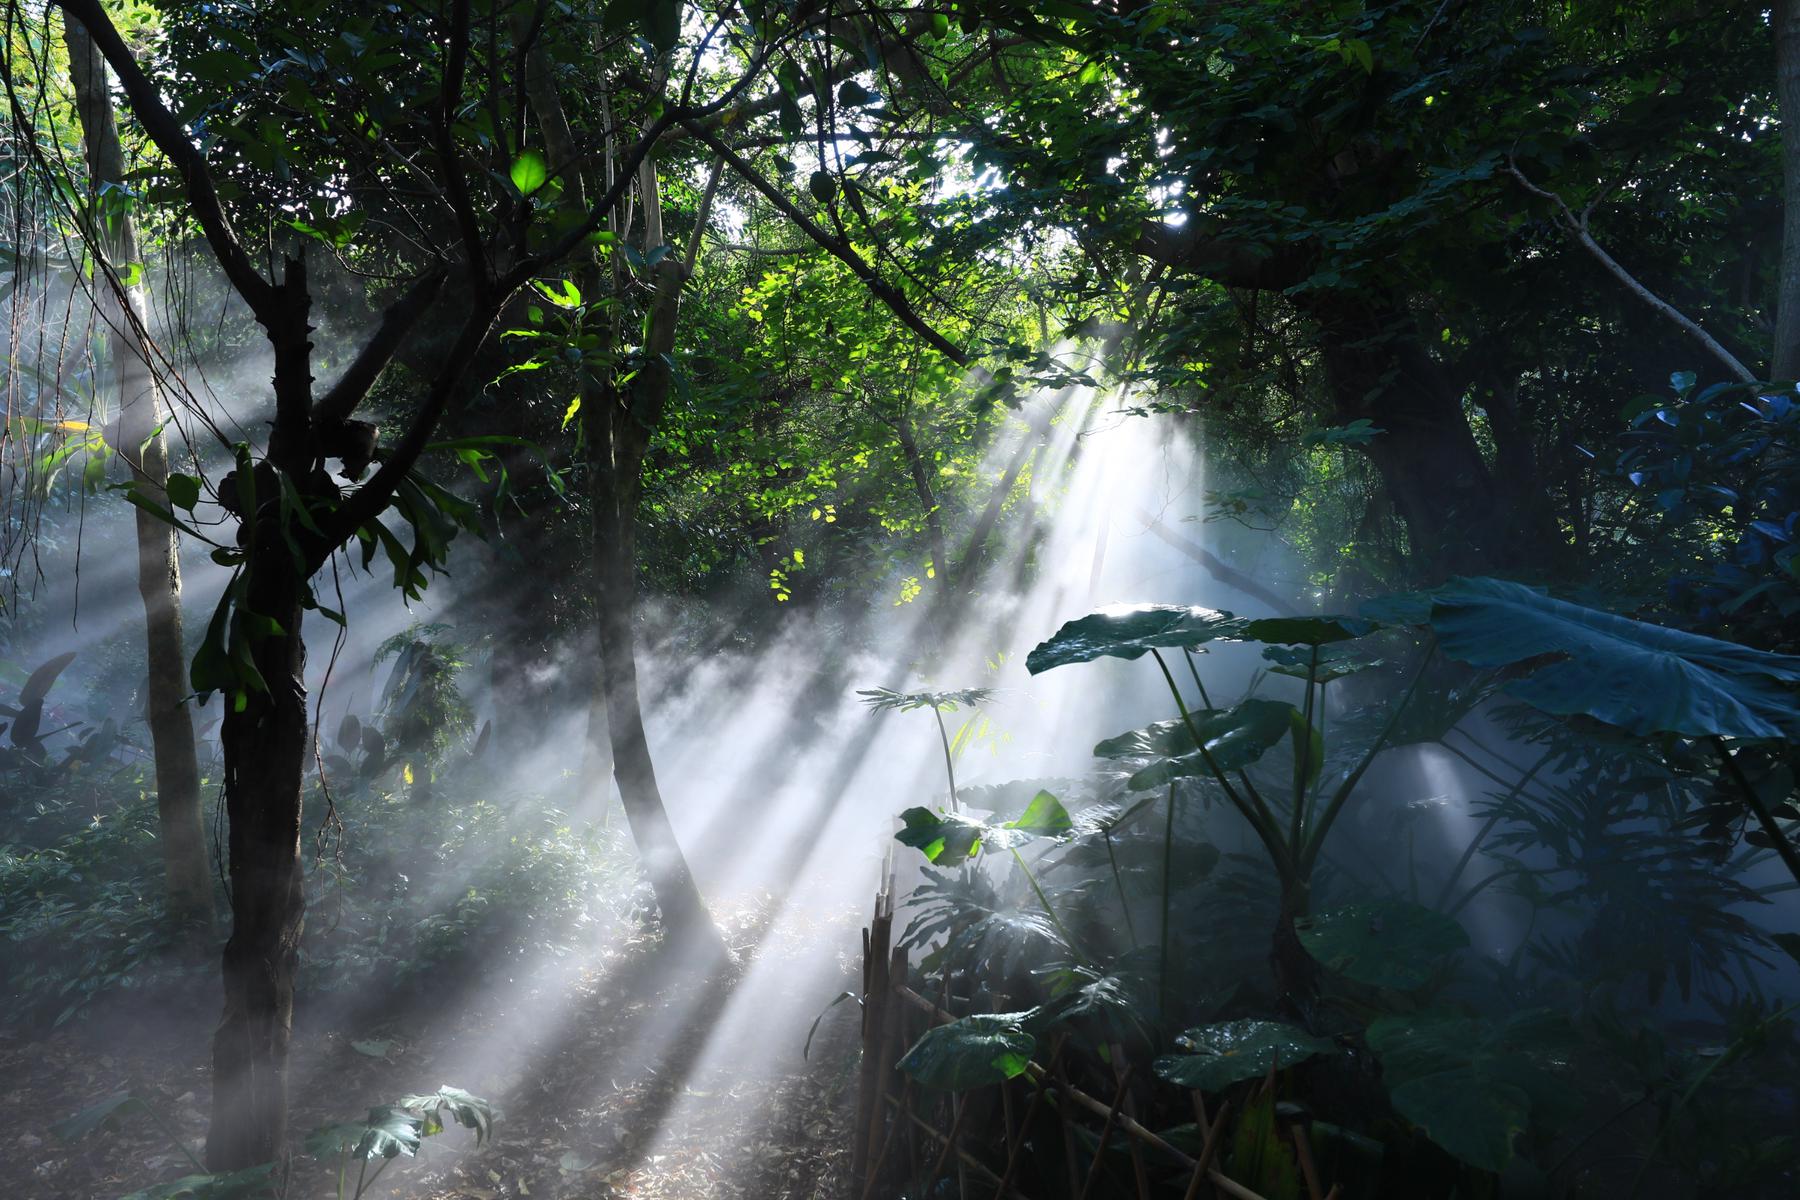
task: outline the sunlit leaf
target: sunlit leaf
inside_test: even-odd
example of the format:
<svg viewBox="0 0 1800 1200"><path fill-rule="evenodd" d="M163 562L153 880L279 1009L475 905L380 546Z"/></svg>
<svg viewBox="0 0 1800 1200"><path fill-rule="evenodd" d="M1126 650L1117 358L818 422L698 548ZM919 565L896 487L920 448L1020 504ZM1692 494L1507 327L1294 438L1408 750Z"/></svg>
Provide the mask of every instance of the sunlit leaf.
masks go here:
<svg viewBox="0 0 1800 1200"><path fill-rule="evenodd" d="M1187 1030L1177 1044L1186 1052L1157 1058L1154 1065L1156 1075L1178 1087L1217 1092L1241 1080L1263 1077L1274 1066L1286 1067L1334 1049L1330 1042L1315 1038L1296 1028L1279 1022L1245 1019Z"/></svg>

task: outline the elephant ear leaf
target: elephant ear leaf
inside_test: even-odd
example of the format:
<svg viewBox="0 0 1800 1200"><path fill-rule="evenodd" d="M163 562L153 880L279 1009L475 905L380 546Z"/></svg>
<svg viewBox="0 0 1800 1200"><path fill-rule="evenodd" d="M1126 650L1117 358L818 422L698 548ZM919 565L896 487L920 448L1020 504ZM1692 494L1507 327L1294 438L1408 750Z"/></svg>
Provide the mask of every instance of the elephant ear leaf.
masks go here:
<svg viewBox="0 0 1800 1200"><path fill-rule="evenodd" d="M1141 605L1114 605L1064 624L1054 636L1035 647L1027 657L1027 670L1034 675L1053 668L1108 657L1135 659L1154 649L1193 647L1213 640L1236 636L1244 624L1230 613L1199 607L1145 604Z"/></svg>
<svg viewBox="0 0 1800 1200"><path fill-rule="evenodd" d="M1782 738L1800 725L1800 705L1789 685L1800 682L1800 657L1773 654L1555 599L1525 585L1488 578L1458 579L1434 592L1430 622L1442 650L1450 657L1478 667L1517 668L1527 673L1505 685L1510 694L1550 714L1587 716L1640 736L1658 733L1760 739Z"/></svg>
<svg viewBox="0 0 1800 1200"><path fill-rule="evenodd" d="M1555 1063L1564 1031L1559 1020L1551 1014L1527 1011L1499 1024L1455 1015L1411 1014L1380 1018L1369 1027L1365 1038L1382 1065L1382 1076L1396 1110L1448 1153L1481 1170L1501 1172L1512 1158L1512 1141L1535 1117L1554 1122L1568 1099L1547 1064Z"/></svg>
<svg viewBox="0 0 1800 1200"><path fill-rule="evenodd" d="M922 1085L944 1091L960 1091L1003 1082L1025 1072L1035 1045L1035 1037L1024 1027L1035 1011L972 1015L927 1031L900 1061L900 1068Z"/></svg>
<svg viewBox="0 0 1800 1200"><path fill-rule="evenodd" d="M1436 972L1439 961L1470 943L1466 932L1455 919L1437 911L1403 901L1390 901L1347 907L1295 921L1296 933L1307 952L1325 967L1359 984L1405 991L1425 986Z"/></svg>
<svg viewBox="0 0 1800 1200"><path fill-rule="evenodd" d="M1134 737L1146 748L1172 747L1183 751L1150 764L1129 778L1129 787L1141 790L1165 785L1175 778L1211 777L1214 764L1221 771L1237 771L1260 759L1264 753L1291 734L1297 715L1292 705L1273 700L1249 699L1229 708L1192 713L1191 718L1205 748L1205 754L1195 747L1193 735L1184 723L1167 733L1155 726L1102 743L1097 752Z"/></svg>
<svg viewBox="0 0 1800 1200"><path fill-rule="evenodd" d="M1159 1077L1180 1087L1216 1092L1242 1080L1263 1077L1275 1066L1288 1066L1333 1049L1332 1043L1314 1037L1297 1028L1278 1022L1244 1019L1187 1030L1178 1043L1187 1053L1162 1056L1155 1061L1154 1070Z"/></svg>

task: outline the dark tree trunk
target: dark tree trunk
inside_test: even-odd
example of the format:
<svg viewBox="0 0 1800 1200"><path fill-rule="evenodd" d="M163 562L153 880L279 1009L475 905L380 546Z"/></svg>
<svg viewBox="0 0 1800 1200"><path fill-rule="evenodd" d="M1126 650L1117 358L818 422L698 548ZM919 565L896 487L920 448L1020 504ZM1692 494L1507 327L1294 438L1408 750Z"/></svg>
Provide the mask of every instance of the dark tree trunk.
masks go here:
<svg viewBox="0 0 1800 1200"><path fill-rule="evenodd" d="M311 433L310 302L304 261L290 258L270 312L263 320L276 359L273 381L276 409L266 460L257 476L254 512L241 515L249 550L236 615L264 690L244 684L236 696L223 696L224 798L228 821L228 878L233 922L222 963L224 1006L213 1049L213 1113L205 1156L211 1171L232 1171L285 1158L287 1151L287 1070L299 945L305 913L300 847L303 778L308 739L302 624L307 577L298 564L305 535L298 523L285 526L274 473L304 499L316 488ZM270 619L275 627L262 629L253 617Z"/></svg>
<svg viewBox="0 0 1800 1200"><path fill-rule="evenodd" d="M947 580L952 566L949 557L948 544L939 503L931 486L929 469L918 445L909 414L903 408L892 422L922 510L932 554L934 571Z"/></svg>
<svg viewBox="0 0 1800 1200"><path fill-rule="evenodd" d="M213 1171L228 1172L283 1158L287 1148L287 1064L294 1003L294 985L304 913L301 837L301 790L307 739L306 699L301 680L304 653L300 634L301 608L292 598L291 576L252 590L252 604L266 604L288 635L264 639L256 651L257 666L270 688L266 694L250 694L241 713L228 698L222 729L229 838L229 877L233 924L223 956L224 1010L213 1044L213 1112L206 1150L206 1163Z"/></svg>
<svg viewBox="0 0 1800 1200"><path fill-rule="evenodd" d="M1362 445L1408 535L1410 564L1419 581L1513 567L1542 551L1547 533L1539 513L1519 510L1516 489L1500 489L1478 446L1458 393L1421 341L1403 307L1359 294L1322 293L1300 300L1300 308L1318 323L1321 355L1337 421L1343 424L1366 418L1382 431Z"/></svg>

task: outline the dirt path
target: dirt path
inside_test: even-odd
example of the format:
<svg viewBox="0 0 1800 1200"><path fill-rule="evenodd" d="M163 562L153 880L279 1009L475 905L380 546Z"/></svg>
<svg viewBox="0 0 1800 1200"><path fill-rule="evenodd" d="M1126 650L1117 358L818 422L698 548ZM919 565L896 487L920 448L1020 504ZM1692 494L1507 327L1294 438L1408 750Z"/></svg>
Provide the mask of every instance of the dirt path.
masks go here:
<svg viewBox="0 0 1800 1200"><path fill-rule="evenodd" d="M360 1118L369 1107L449 1083L490 1099L500 1110L493 1141L478 1149L460 1128L428 1141L419 1160L395 1160L370 1195L418 1200L497 1200L526 1197L610 1200L614 1197L809 1200L839 1195L847 1165L856 1006L839 1004L822 1023L808 1060L800 1054L812 1018L848 982L850 963L836 947L856 944L846 921L770 934L754 915L727 933L747 964L705 978L669 969L651 940L621 941L577 967L512 981L501 974L400 1010L368 1012L295 1032L293 1094L295 1143L318 1124ZM158 1112L195 1147L203 1140L209 1096L205 1065L211 1021L210 997L170 1004L116 1005L108 1016L75 1022L40 1039L0 1034L0 1193L32 1200L107 1200L193 1169L141 1114L79 1146L52 1135L50 1125L122 1090L153 1098ZM335 1167L298 1157L291 1198L336 1196ZM804 954L818 960L822 945L834 961L807 974L767 968Z"/></svg>

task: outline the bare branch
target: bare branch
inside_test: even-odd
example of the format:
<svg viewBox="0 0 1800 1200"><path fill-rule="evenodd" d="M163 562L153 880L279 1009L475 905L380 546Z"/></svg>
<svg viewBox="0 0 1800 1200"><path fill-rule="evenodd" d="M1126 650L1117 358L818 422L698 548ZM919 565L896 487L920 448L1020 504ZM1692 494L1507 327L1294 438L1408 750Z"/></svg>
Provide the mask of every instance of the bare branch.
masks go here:
<svg viewBox="0 0 1800 1200"><path fill-rule="evenodd" d="M1559 194L1538 186L1525 176L1514 161L1509 160L1507 170L1526 191L1553 204L1559 215L1557 222L1572 239L1598 261L1605 270L1641 301L1692 337L1740 382L1754 382L1755 375L1698 324L1647 288L1603 248L1589 233L1586 210L1580 215L1575 214Z"/></svg>
<svg viewBox="0 0 1800 1200"><path fill-rule="evenodd" d="M368 392L403 340L440 293L447 274L440 266L426 274L385 310L380 325L340 378L315 405L312 422L317 425L346 420Z"/></svg>

